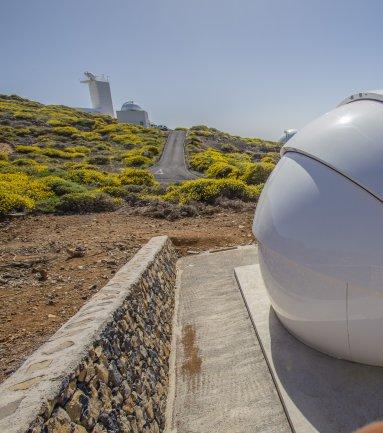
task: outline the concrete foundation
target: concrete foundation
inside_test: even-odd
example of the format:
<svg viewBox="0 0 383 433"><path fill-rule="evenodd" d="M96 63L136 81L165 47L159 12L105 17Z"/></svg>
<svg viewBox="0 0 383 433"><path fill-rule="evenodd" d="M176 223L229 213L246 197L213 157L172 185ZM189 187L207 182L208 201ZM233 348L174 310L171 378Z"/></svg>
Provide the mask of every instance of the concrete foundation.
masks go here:
<svg viewBox="0 0 383 433"><path fill-rule="evenodd" d="M287 331L279 321L270 304L258 264L236 267L235 274L269 368L285 409L293 431L297 433L341 433L350 432L370 422L383 418L383 368L367 366L333 358L312 349L299 341Z"/></svg>

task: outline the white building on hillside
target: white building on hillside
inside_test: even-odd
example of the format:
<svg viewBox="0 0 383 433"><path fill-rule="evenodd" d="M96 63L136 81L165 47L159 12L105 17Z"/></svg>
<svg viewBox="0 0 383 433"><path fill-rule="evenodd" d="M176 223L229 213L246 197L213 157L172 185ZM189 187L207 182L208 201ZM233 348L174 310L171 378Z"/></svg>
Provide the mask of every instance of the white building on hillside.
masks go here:
<svg viewBox="0 0 383 433"><path fill-rule="evenodd" d="M132 101L128 101L122 105L121 110L116 112L117 114L117 119L119 123L127 123L140 125L149 128L150 124L147 112L143 110L140 106L136 104Z"/></svg>
<svg viewBox="0 0 383 433"><path fill-rule="evenodd" d="M81 108L79 109L88 112L93 112L107 114L114 117L114 112L111 93L109 79L103 75L97 76L89 72L84 72L84 79L80 81L83 83L88 84L92 104L92 108Z"/></svg>

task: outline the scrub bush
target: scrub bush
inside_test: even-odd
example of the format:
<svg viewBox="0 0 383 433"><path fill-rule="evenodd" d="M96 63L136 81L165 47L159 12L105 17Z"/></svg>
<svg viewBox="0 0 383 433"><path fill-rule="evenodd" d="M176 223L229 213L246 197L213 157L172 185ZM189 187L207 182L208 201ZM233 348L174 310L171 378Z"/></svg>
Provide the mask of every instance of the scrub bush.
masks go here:
<svg viewBox="0 0 383 433"><path fill-rule="evenodd" d="M45 185L41 181L32 179L31 177L23 173L10 173L6 174L0 174L0 214L5 214L13 211L30 210L34 208L37 202L44 200L53 195L52 191Z"/></svg>
<svg viewBox="0 0 383 433"><path fill-rule="evenodd" d="M90 164L101 165L109 165L111 161L111 159L109 156L105 155L96 155L96 156L89 158L88 161Z"/></svg>
<svg viewBox="0 0 383 433"><path fill-rule="evenodd" d="M129 155L123 158L123 164L129 167L143 167L151 164L152 160L149 158L142 155Z"/></svg>
<svg viewBox="0 0 383 433"><path fill-rule="evenodd" d="M223 154L216 150L211 148L203 152L198 153L194 155L190 158L190 166L194 169L201 172L205 172L212 164L216 162L220 162L224 163L228 161Z"/></svg>
<svg viewBox="0 0 383 433"><path fill-rule="evenodd" d="M115 186L120 184L120 180L119 180L118 176L112 174L106 173L93 169L89 169L79 168L81 169L73 170L68 172L68 178L73 181L80 184L90 185L97 186Z"/></svg>
<svg viewBox="0 0 383 433"><path fill-rule="evenodd" d="M56 205L56 209L60 212L67 213L80 213L103 212L116 210L122 203L121 199L113 198L103 192L95 191L89 191L81 193L74 193L63 195L60 202Z"/></svg>
<svg viewBox="0 0 383 433"><path fill-rule="evenodd" d="M170 187L164 198L168 200L173 200L185 205L193 201L197 201L209 204L214 204L215 200L220 197L224 197L230 199L238 199L246 201L254 201L258 199L260 192L260 188L247 185L240 180L234 179L198 179L194 180L186 181L179 185Z"/></svg>
<svg viewBox="0 0 383 433"><path fill-rule="evenodd" d="M58 127L53 127L53 132L59 135L70 136L74 135L80 132L77 128L70 126L56 126Z"/></svg>
<svg viewBox="0 0 383 433"><path fill-rule="evenodd" d="M274 164L267 162L262 162L258 163L250 164L245 168L245 173L241 176L241 179L248 184L255 185L265 183L275 166Z"/></svg>
<svg viewBox="0 0 383 433"><path fill-rule="evenodd" d="M122 171L119 175L120 182L124 185L138 185L153 186L157 184L157 183L152 173L147 170L135 168L129 168Z"/></svg>
<svg viewBox="0 0 383 433"><path fill-rule="evenodd" d="M207 169L206 174L209 178L223 178L236 177L238 173L238 169L232 165L222 162L217 162L215 163L214 163Z"/></svg>
<svg viewBox="0 0 383 433"><path fill-rule="evenodd" d="M66 194L75 193L81 193L87 191L86 187L77 183L55 176L47 176L43 178L42 177L41 182L45 185L57 196L61 196Z"/></svg>
<svg viewBox="0 0 383 433"><path fill-rule="evenodd" d="M40 149L38 146L28 145L17 145L15 149L16 151L16 152L24 154L35 153L39 153Z"/></svg>

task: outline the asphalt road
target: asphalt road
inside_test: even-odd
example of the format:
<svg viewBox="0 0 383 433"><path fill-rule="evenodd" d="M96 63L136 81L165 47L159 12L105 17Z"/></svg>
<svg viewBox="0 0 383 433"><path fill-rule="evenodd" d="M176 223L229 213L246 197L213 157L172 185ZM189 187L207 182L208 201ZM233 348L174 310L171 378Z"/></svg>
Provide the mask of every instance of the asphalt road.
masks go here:
<svg viewBox="0 0 383 433"><path fill-rule="evenodd" d="M198 177L198 173L193 172L187 168L185 160L185 153L184 146L186 135L185 131L171 131L170 133L161 157L157 164L150 168L151 171L159 182L164 183L170 183L184 181L182 180L194 179Z"/></svg>

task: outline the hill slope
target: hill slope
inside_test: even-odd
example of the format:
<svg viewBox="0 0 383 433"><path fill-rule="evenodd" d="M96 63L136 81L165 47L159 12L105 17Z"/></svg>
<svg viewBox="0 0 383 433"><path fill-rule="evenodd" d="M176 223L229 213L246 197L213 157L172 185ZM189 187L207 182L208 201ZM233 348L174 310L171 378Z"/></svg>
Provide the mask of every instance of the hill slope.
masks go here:
<svg viewBox="0 0 383 433"><path fill-rule="evenodd" d="M121 199L128 197L131 187L150 187L155 185L154 177L145 168L153 164L161 153L166 137L165 133L157 129L124 124L118 124L116 120L108 116L90 114L62 106L47 106L15 96L2 96L0 98L0 171L2 175L0 185L0 213L36 208L45 211L77 211L112 210L121 203Z"/></svg>
<svg viewBox="0 0 383 433"><path fill-rule="evenodd" d="M0 95L0 215L29 211L51 213L83 213L115 210L126 202L132 205L151 204L166 206L166 212L160 211L158 215L169 215L170 207L201 203L215 206L222 200L257 201L263 184L273 168L278 157L277 151L280 147L275 143L255 138L241 138L204 126L195 126L188 131L187 146L188 161L192 168L204 174L205 178L187 181L165 188L160 186L147 168L155 163L162 151L168 134L158 129L118 123L115 119L99 114L89 114L65 106L45 105L15 96ZM195 210L183 209L182 214L195 215Z"/></svg>

